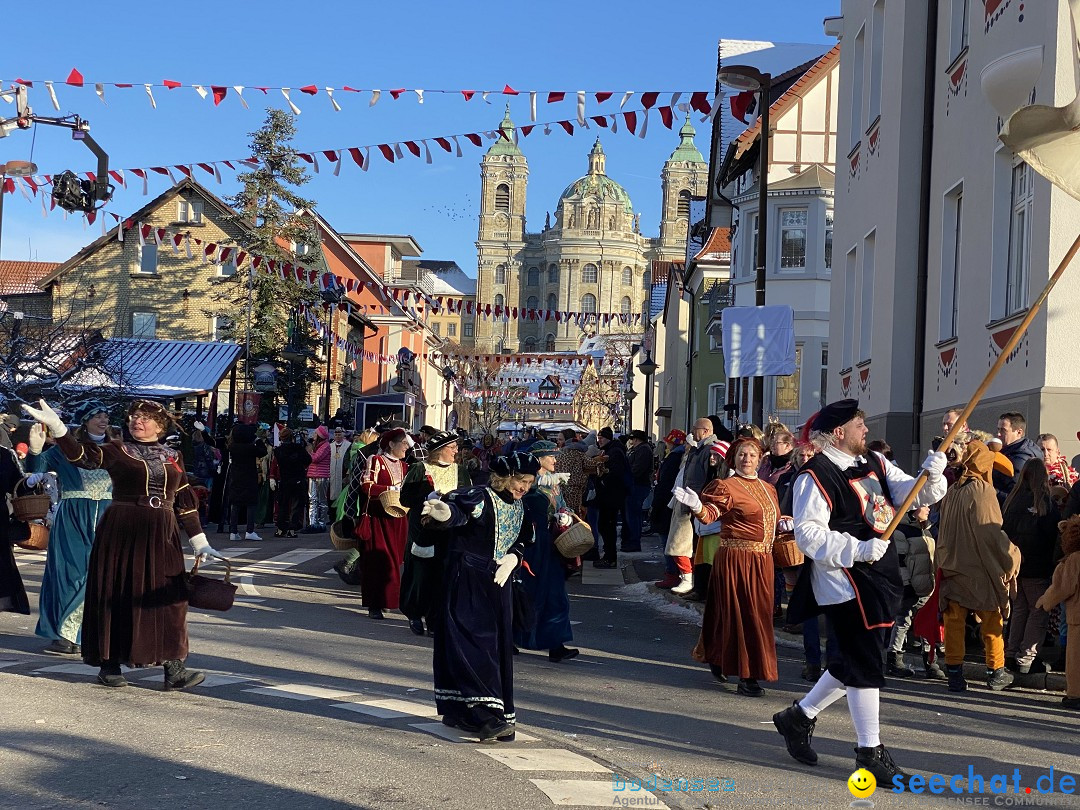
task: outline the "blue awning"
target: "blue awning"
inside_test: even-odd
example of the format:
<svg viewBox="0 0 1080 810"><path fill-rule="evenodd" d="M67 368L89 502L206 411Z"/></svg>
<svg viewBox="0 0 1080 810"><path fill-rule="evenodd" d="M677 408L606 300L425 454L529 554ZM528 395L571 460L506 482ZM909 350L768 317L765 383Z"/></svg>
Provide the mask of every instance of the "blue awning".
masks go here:
<svg viewBox="0 0 1080 810"><path fill-rule="evenodd" d="M114 389L126 395L156 398L179 398L209 393L218 387L243 353L243 346L234 343L145 339L141 338L109 338L96 348L100 361L95 369L71 381L66 387Z"/></svg>

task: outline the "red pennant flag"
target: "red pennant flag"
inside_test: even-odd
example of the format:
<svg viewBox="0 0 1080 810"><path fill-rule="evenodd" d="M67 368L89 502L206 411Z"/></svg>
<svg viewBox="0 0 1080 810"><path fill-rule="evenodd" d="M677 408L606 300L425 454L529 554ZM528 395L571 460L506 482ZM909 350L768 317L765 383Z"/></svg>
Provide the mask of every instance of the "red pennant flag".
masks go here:
<svg viewBox="0 0 1080 810"><path fill-rule="evenodd" d="M518 95L519 93L507 84L505 84L502 92L506 95Z"/></svg>
<svg viewBox="0 0 1080 810"><path fill-rule="evenodd" d="M627 128L632 134L635 134L637 119L636 112L627 112L623 113L624 121Z"/></svg>
<svg viewBox="0 0 1080 810"><path fill-rule="evenodd" d="M525 125L519 128L523 137L527 137L533 130L535 125Z"/></svg>
<svg viewBox="0 0 1080 810"><path fill-rule="evenodd" d="M178 88L182 86L182 83L172 80L167 79L163 81L163 85L170 90Z"/></svg>
<svg viewBox="0 0 1080 810"><path fill-rule="evenodd" d="M73 68L66 80L66 84L80 87L84 86L84 77L77 69Z"/></svg>
<svg viewBox="0 0 1080 810"><path fill-rule="evenodd" d="M197 165L209 174L213 175L214 171L213 167L209 164L205 163L198 163Z"/></svg>
<svg viewBox="0 0 1080 810"><path fill-rule="evenodd" d="M133 84L127 84L115 83L114 86L118 88L129 88L133 87Z"/></svg>
<svg viewBox="0 0 1080 810"><path fill-rule="evenodd" d="M573 135L574 129L571 121L564 120L557 123L565 130L568 135Z"/></svg>
<svg viewBox="0 0 1080 810"><path fill-rule="evenodd" d="M597 103L602 103L607 100L612 96L612 92L596 92L595 97Z"/></svg>
<svg viewBox="0 0 1080 810"><path fill-rule="evenodd" d="M608 126L608 121L607 116L592 116L591 119L593 122L602 127L607 128Z"/></svg>
<svg viewBox="0 0 1080 810"><path fill-rule="evenodd" d="M189 167L182 165L178 165L174 168L176 168L187 177L191 178L191 171Z"/></svg>
<svg viewBox="0 0 1080 810"><path fill-rule="evenodd" d="M448 152L452 152L452 147L448 139L443 137L436 137L435 140L438 145Z"/></svg>
<svg viewBox="0 0 1080 810"><path fill-rule="evenodd" d="M549 92L547 98L547 103L554 103L562 101L565 97L565 92Z"/></svg>
<svg viewBox="0 0 1080 810"><path fill-rule="evenodd" d="M334 162L338 160L339 156L338 152L331 150L323 150L324 157L330 162Z"/></svg>
<svg viewBox="0 0 1080 810"><path fill-rule="evenodd" d="M15 189L15 183L13 178L8 177L4 179L3 190L4 193L14 193Z"/></svg>
<svg viewBox="0 0 1080 810"><path fill-rule="evenodd" d="M360 90L352 87L348 85L346 85L341 88L343 91L354 92L363 92Z"/></svg>
<svg viewBox="0 0 1080 810"><path fill-rule="evenodd" d="M712 108L707 98L707 93L703 91L695 92L691 95L690 104L691 108L706 115L710 113Z"/></svg>
<svg viewBox="0 0 1080 810"><path fill-rule="evenodd" d="M364 167L364 160L363 155L360 149L356 147L353 147L348 150L355 163L362 168Z"/></svg>
<svg viewBox="0 0 1080 810"><path fill-rule="evenodd" d="M499 133L499 137L503 139L508 141L512 141L512 139L507 131L501 128L497 132Z"/></svg>
<svg viewBox="0 0 1080 810"><path fill-rule="evenodd" d="M308 85L299 88L300 92L310 95L315 96L318 92L318 88L314 85Z"/></svg>
<svg viewBox="0 0 1080 810"><path fill-rule="evenodd" d="M470 101L473 96L474 96L476 91L472 90L461 90L462 93L466 101Z"/></svg>
<svg viewBox="0 0 1080 810"><path fill-rule="evenodd" d="M642 94L641 98L642 104L646 110L654 106L659 95L659 92L648 92Z"/></svg>
<svg viewBox="0 0 1080 810"><path fill-rule="evenodd" d="M406 141L405 144L408 149L414 156L419 157L420 155L420 149L419 144L413 141Z"/></svg>
<svg viewBox="0 0 1080 810"><path fill-rule="evenodd" d="M396 100L405 92L405 88L395 89L389 90L390 95Z"/></svg>
<svg viewBox="0 0 1080 810"><path fill-rule="evenodd" d="M747 114L755 101L756 95L755 91L749 90L733 95L729 97L729 102L732 115L735 119L745 124Z"/></svg>
<svg viewBox="0 0 1080 810"><path fill-rule="evenodd" d="M379 144L378 148L386 160L393 163L395 159L394 150L387 144Z"/></svg>
<svg viewBox="0 0 1080 810"><path fill-rule="evenodd" d="M476 133L469 133L464 136L470 141L470 142L479 147L482 143L480 135Z"/></svg>
<svg viewBox="0 0 1080 810"><path fill-rule="evenodd" d="M163 175L168 176L168 169L161 167L150 167L150 170L156 173Z"/></svg>
<svg viewBox="0 0 1080 810"><path fill-rule="evenodd" d="M23 85L29 87L33 87L33 82L19 78L15 79L15 81L18 84Z"/></svg>
<svg viewBox="0 0 1080 810"><path fill-rule="evenodd" d="M669 129L672 129L673 117L673 111L671 106L663 106L658 108L663 124Z"/></svg>
<svg viewBox="0 0 1080 810"><path fill-rule="evenodd" d="M223 86L211 86L214 101L214 105L218 106L227 94L227 87Z"/></svg>

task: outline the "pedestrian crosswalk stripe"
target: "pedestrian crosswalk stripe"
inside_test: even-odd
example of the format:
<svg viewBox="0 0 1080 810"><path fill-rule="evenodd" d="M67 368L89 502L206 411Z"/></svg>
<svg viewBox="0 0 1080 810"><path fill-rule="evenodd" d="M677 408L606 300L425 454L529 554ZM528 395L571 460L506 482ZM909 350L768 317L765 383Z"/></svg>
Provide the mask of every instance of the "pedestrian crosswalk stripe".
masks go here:
<svg viewBox="0 0 1080 810"><path fill-rule="evenodd" d="M333 699L341 699L357 695L356 691L339 690L301 684L281 684L273 686L244 689L245 692L279 697L296 700Z"/></svg>
<svg viewBox="0 0 1080 810"><path fill-rule="evenodd" d="M500 762L513 770L528 771L547 771L592 772L608 773L609 769L593 760L565 749L541 748L518 749L514 748L499 748L497 749L478 749L484 754Z"/></svg>
<svg viewBox="0 0 1080 810"><path fill-rule="evenodd" d="M26 661L20 660L10 660L4 659L0 661L0 669L23 664Z"/></svg>
<svg viewBox="0 0 1080 810"><path fill-rule="evenodd" d="M338 708L383 719L410 717L416 718L437 717L438 713L434 706L426 705L414 702L394 699L384 699L372 700L366 699L361 701L333 704L333 708Z"/></svg>
<svg viewBox="0 0 1080 810"><path fill-rule="evenodd" d="M35 674L47 673L76 674L92 676L96 675L99 670L95 667L79 663L69 663L45 667L40 669L34 670Z"/></svg>
<svg viewBox="0 0 1080 810"><path fill-rule="evenodd" d="M668 806L656 796L646 791L615 791L611 780L581 780L529 779L532 783L545 793L552 804L591 807L629 806L661 810L668 810Z"/></svg>
<svg viewBox="0 0 1080 810"><path fill-rule="evenodd" d="M448 741L474 744L478 743L478 734L464 731L460 729L449 727L438 721L438 723L418 723L410 724L411 727ZM517 729L515 735L515 742L536 742L539 738Z"/></svg>

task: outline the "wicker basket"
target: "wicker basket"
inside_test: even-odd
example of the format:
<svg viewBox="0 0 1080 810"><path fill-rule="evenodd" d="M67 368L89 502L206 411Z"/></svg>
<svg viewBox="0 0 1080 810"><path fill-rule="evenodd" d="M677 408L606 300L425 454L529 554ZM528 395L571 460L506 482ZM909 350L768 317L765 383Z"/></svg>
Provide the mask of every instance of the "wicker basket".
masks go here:
<svg viewBox="0 0 1080 810"><path fill-rule="evenodd" d="M30 536L27 540L17 543L18 547L28 550L32 550L39 551L47 549L49 541L49 529L44 524L37 522L29 522Z"/></svg>
<svg viewBox="0 0 1080 810"><path fill-rule="evenodd" d="M408 512L408 507L403 506L400 501L400 493L395 490L386 490L379 495L379 501L387 515L394 518L398 518L406 516Z"/></svg>
<svg viewBox="0 0 1080 810"><path fill-rule="evenodd" d="M330 540L336 550L345 551L352 549L356 549L358 546L357 540L351 533L347 531L347 527L343 525L341 521L333 523L330 527L329 532ZM349 525L352 525L350 520Z"/></svg>
<svg viewBox="0 0 1080 810"><path fill-rule="evenodd" d="M558 553L569 560L587 553L595 543L591 528L588 524L575 516L573 524L555 538L554 544Z"/></svg>
<svg viewBox="0 0 1080 810"><path fill-rule="evenodd" d="M803 564L805 558L803 552L798 548L793 534L787 533L778 536L773 546L774 565L778 568L786 568L799 566Z"/></svg>
<svg viewBox="0 0 1080 810"><path fill-rule="evenodd" d="M40 485L32 489L26 486L25 476L16 486L11 501L13 514L16 520L27 522L37 521L45 518L51 507L51 500Z"/></svg>

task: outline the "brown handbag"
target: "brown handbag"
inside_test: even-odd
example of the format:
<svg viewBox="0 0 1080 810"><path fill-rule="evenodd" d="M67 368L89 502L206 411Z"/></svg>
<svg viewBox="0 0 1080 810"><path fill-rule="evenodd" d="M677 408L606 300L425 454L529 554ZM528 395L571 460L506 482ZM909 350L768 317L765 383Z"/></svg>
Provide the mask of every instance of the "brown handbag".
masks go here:
<svg viewBox="0 0 1080 810"><path fill-rule="evenodd" d="M199 561L197 557L191 570L187 575L188 599L189 607L201 609L220 611L228 611L233 605L237 586L231 583L231 563L227 560L223 560L226 568L225 580L219 580L198 574Z"/></svg>

